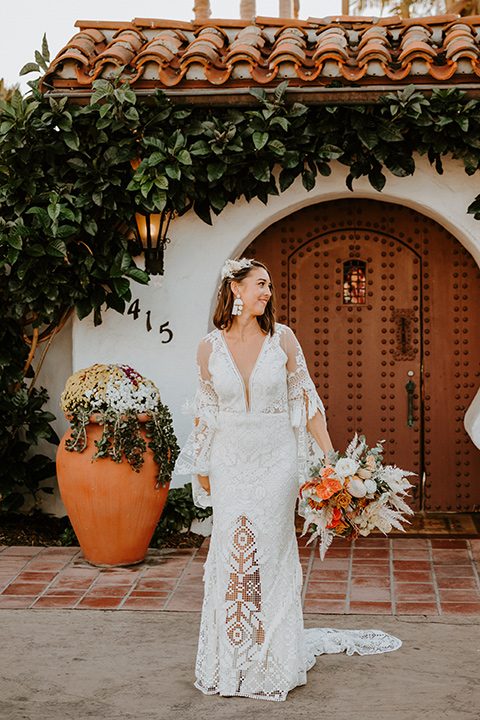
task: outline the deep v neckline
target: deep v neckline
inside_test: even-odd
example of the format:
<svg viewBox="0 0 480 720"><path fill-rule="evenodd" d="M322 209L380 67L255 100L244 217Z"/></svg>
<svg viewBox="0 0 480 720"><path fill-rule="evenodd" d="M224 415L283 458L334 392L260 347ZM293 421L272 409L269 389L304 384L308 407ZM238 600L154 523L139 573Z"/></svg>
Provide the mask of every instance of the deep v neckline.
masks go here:
<svg viewBox="0 0 480 720"><path fill-rule="evenodd" d="M250 410L251 400L251 382L260 359L263 353L267 340L269 336L267 332L266 336L259 351L254 365L248 378L247 384L241 373L225 338L223 330L219 330L221 338L225 347L233 367L241 382L243 389L246 407L248 411Z"/></svg>

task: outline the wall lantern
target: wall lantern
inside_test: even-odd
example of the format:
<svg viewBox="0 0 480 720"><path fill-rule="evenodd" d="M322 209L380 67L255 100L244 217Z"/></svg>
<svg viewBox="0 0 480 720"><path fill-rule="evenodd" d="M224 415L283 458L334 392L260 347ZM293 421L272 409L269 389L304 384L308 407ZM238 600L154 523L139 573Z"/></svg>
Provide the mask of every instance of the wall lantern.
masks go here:
<svg viewBox="0 0 480 720"><path fill-rule="evenodd" d="M155 275L164 275L164 252L166 244L170 242L167 236L170 223L175 213L175 210L165 209L160 213L143 214L139 212L135 213L137 237L143 249L145 257L145 269L147 273Z"/></svg>
<svg viewBox="0 0 480 720"><path fill-rule="evenodd" d="M164 252L166 244L170 242L167 235L170 223L175 214L174 210L165 208L161 213L144 213L138 212L135 214L137 239L144 252L145 258L145 269L147 273L154 275L164 275ZM141 158L135 158L130 161L132 168L135 172L141 163Z"/></svg>

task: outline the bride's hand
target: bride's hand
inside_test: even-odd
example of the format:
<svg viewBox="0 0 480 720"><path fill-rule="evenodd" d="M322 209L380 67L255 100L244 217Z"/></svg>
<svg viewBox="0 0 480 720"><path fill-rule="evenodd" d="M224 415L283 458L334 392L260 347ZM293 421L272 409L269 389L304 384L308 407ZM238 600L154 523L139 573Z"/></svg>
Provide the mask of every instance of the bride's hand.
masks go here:
<svg viewBox="0 0 480 720"><path fill-rule="evenodd" d="M197 475L199 483L204 490L210 494L210 485L209 476L205 476Z"/></svg>

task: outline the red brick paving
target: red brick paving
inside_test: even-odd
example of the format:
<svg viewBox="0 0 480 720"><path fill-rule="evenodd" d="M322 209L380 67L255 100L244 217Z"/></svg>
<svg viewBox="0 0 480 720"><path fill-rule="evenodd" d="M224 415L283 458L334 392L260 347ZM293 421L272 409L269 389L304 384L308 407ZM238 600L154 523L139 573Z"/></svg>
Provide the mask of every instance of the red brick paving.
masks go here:
<svg viewBox="0 0 480 720"><path fill-rule="evenodd" d="M448 538L382 538L373 537L359 539L352 545L336 540L322 562L315 547L306 545L306 538L299 538L300 555L304 574L304 611L308 613L349 614L462 615L471 616L480 615L480 539ZM126 568L97 568L87 563L78 548L0 547L0 609L52 608L198 612L201 608L203 593L203 568L208 548L207 539L200 549L182 549L150 550L142 564Z"/></svg>

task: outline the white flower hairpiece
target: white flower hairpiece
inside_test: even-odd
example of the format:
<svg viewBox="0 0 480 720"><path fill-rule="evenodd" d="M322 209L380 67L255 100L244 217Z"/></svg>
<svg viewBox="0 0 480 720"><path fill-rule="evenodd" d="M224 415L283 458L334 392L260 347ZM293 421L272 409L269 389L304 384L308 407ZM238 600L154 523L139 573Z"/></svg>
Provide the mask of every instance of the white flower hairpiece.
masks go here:
<svg viewBox="0 0 480 720"><path fill-rule="evenodd" d="M245 268L251 267L252 263L251 259L243 258L240 260L227 260L222 268L221 275L222 281L226 278L232 278L241 270Z"/></svg>

